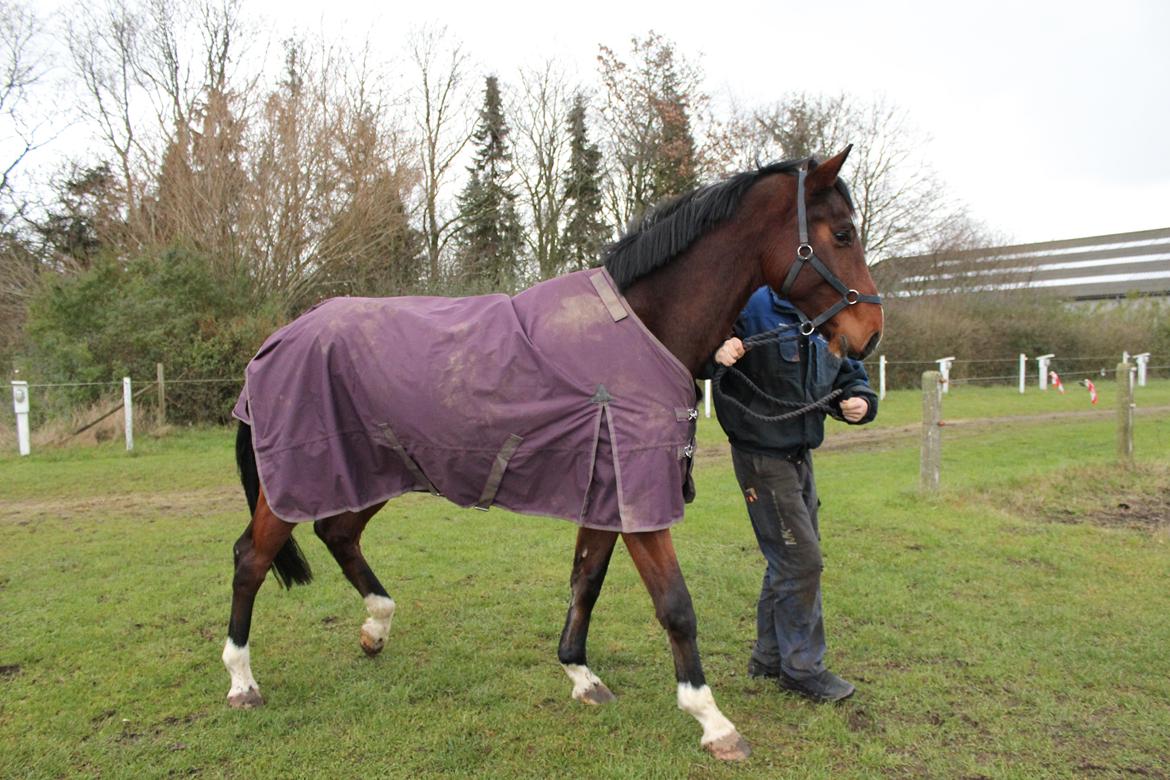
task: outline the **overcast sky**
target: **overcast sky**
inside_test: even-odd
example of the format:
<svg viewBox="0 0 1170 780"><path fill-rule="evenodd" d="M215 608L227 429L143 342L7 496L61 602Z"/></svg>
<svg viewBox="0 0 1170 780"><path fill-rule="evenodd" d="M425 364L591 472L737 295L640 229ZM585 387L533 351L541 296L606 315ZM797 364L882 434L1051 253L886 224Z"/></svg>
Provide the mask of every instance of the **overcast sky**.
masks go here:
<svg viewBox="0 0 1170 780"><path fill-rule="evenodd" d="M913 123L929 140L923 155L978 220L1018 241L1037 241L1170 226L1170 5L1163 0L1098 2L906 2L839 0L835 2L682 2L591 0L582 4L549 2L473 3L439 0L386 4L353 0L330 0L324 17L320 0L245 0L283 25L368 32L377 46L400 47L404 25L441 22L464 43L480 65L506 78L519 66L553 58L591 74L599 42L616 47L652 28L673 41L707 73L709 94L717 98L732 94L748 106L768 102L790 91L848 92L866 99L881 94L907 110Z"/></svg>
<svg viewBox="0 0 1170 780"><path fill-rule="evenodd" d="M1030 242L1170 226L1170 0L945 2L839 0L835 2L603 0L561 4L553 0L510 2L332 0L244 0L245 16L271 19L264 27L277 40L295 29L310 35L342 36L358 46L366 36L387 60L404 60L407 30L426 24L443 25L462 42L480 70L513 79L519 67L556 59L585 82L594 81L598 43L623 51L630 37L653 29L670 40L707 75L707 91L717 102L733 99L748 107L768 103L791 91L846 92L867 101L880 95L904 109L926 141L920 154L976 219L1012 241ZM68 7L70 0L45 0L46 6Z"/></svg>

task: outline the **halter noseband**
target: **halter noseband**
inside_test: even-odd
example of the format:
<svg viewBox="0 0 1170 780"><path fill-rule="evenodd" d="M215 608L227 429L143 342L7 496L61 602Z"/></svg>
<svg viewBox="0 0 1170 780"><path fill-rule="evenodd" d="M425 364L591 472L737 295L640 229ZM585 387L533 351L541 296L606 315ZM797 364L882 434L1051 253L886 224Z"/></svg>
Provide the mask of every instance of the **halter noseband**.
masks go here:
<svg viewBox="0 0 1170 780"><path fill-rule="evenodd" d="M809 241L805 200L805 179L808 173L804 167L797 170L797 207L799 238L800 243L796 251L796 259L790 268L782 286L780 293L793 307L800 319L800 333L805 336L809 336L821 325L826 322L842 310L859 302L881 304L881 297L877 295L864 295L853 289L847 287L816 255ZM807 262L825 281L842 295L842 298L814 319L810 319L791 302L790 291L796 278Z"/></svg>

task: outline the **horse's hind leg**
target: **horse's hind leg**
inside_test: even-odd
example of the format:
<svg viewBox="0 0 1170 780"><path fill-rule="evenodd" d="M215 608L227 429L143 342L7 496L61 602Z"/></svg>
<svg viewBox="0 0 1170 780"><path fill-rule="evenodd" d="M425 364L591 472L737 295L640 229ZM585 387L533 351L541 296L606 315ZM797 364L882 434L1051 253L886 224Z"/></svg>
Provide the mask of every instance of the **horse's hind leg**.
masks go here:
<svg viewBox="0 0 1170 780"><path fill-rule="evenodd" d="M639 574L651 595L658 619L668 633L673 653L678 683L678 707L695 717L703 727L702 745L716 757L725 760L742 760L750 756L750 747L716 705L703 673L697 645L697 625L691 599L679 567L669 530L622 534Z"/></svg>
<svg viewBox="0 0 1170 780"><path fill-rule="evenodd" d="M592 610L600 592L617 538L617 532L580 528L578 535L571 578L571 599L558 650L558 658L574 685L572 697L588 704L601 704L614 700L614 695L588 667L586 661L586 641Z"/></svg>
<svg viewBox="0 0 1170 780"><path fill-rule="evenodd" d="M362 627L360 637L361 647L366 654L372 657L381 652L388 637L396 604L371 570L360 549L360 537L366 525L373 515L384 506L385 502L358 512L349 512L314 522L315 533L325 544L341 568L346 577L364 599L369 615Z"/></svg>
<svg viewBox="0 0 1170 780"><path fill-rule="evenodd" d="M278 553L291 536L293 525L279 519L270 509L261 491L252 521L234 547L235 567L231 613L227 640L223 653L223 660L231 675L231 687L228 694L228 702L232 707L247 709L259 706L265 703L251 672L249 642L250 627L255 596Z"/></svg>

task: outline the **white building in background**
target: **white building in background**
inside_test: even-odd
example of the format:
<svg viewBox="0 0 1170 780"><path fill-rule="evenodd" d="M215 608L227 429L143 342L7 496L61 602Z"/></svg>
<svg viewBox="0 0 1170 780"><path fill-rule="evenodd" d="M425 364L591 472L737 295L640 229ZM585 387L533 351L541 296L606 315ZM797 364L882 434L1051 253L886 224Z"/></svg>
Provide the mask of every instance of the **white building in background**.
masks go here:
<svg viewBox="0 0 1170 780"><path fill-rule="evenodd" d="M1022 290L1047 290L1062 298L1075 301L1110 301L1136 296L1170 298L1170 227L1139 232L893 258L875 264L872 270L882 294L897 297L910 297L956 293Z"/></svg>

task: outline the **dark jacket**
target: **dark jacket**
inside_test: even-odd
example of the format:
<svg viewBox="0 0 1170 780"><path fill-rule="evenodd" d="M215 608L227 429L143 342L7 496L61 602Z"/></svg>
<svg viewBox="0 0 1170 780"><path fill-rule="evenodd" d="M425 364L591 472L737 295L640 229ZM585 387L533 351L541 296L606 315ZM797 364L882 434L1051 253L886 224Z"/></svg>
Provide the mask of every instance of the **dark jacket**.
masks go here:
<svg viewBox="0 0 1170 780"><path fill-rule="evenodd" d="M767 394L788 401L804 403L820 399L839 387L845 392L832 403L829 414L843 422L838 402L848 397L863 396L869 403L868 413L857 424L869 423L877 414L878 398L869 385L866 371L860 361L839 358L831 353L824 338L818 332L807 338L799 335L799 317L793 307L767 287L762 287L752 295L734 326L735 335L742 339L785 325L792 325L779 342L765 343L750 350L734 365ZM716 391L714 403L718 418L732 445L748 452L776 457L793 456L818 447L824 438L824 412L814 411L783 422L764 422L752 417L725 400ZM762 400L742 380L729 370L722 383L722 391L760 415L775 416L791 410Z"/></svg>

